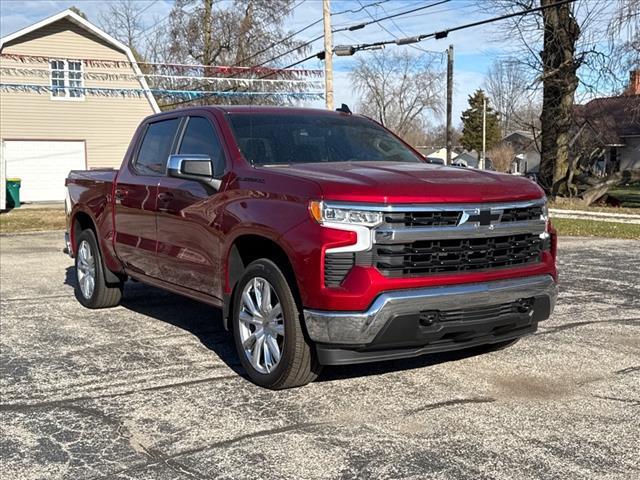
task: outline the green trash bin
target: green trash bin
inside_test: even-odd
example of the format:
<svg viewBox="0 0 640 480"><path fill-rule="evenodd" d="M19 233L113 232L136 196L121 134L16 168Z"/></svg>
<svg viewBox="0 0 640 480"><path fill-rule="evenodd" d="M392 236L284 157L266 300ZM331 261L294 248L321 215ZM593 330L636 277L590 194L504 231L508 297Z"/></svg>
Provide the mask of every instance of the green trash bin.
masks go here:
<svg viewBox="0 0 640 480"><path fill-rule="evenodd" d="M20 207L20 195L21 179L17 178L8 178L6 181L6 191L7 195L6 202L8 208L16 208Z"/></svg>

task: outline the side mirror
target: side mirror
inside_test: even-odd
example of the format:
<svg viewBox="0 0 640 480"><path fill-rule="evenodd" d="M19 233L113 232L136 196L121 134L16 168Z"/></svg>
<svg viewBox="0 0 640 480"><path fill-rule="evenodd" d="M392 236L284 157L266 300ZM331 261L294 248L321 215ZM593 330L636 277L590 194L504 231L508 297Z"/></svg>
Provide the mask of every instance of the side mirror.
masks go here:
<svg viewBox="0 0 640 480"><path fill-rule="evenodd" d="M187 179L201 182L211 186L217 190L220 185L220 181L213 178L214 174L213 169L213 164L211 160L207 155L193 154L175 154L169 156L167 170L167 174L171 177Z"/></svg>

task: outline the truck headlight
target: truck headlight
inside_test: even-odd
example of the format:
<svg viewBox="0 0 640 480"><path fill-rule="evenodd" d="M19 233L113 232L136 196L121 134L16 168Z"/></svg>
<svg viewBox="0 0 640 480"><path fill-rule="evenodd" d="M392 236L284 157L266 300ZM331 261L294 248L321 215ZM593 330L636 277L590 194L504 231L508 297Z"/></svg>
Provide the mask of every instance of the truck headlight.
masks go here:
<svg viewBox="0 0 640 480"><path fill-rule="evenodd" d="M329 223L337 223L351 225L358 225L368 227L374 227L382 223L383 219L382 212L359 210L357 208L337 207L328 205L321 201L311 201L309 204L309 210L312 217L320 224Z"/></svg>

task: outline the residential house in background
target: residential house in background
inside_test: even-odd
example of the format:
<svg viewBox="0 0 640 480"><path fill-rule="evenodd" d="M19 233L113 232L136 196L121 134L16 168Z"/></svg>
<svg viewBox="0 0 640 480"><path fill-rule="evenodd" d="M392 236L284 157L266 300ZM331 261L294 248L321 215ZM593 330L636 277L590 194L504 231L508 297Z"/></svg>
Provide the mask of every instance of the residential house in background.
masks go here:
<svg viewBox="0 0 640 480"><path fill-rule="evenodd" d="M619 171L640 169L640 71L631 71L629 85L623 95L613 97L597 98L583 105L576 105L574 109L574 135L570 143L574 146L579 145L600 146L600 159L597 164L601 174L606 175Z"/></svg>
<svg viewBox="0 0 640 480"><path fill-rule="evenodd" d="M452 165L456 166L460 166L472 168L478 168L479 164L479 156L477 150L473 150L469 151L464 149L454 155L452 161Z"/></svg>
<svg viewBox="0 0 640 480"><path fill-rule="evenodd" d="M538 173L540 165L540 154L536 140L532 132L522 130L518 130L511 133L504 137L500 142L500 144L509 146L513 149L514 157L510 171L511 173L518 174Z"/></svg>
<svg viewBox="0 0 640 480"><path fill-rule="evenodd" d="M72 11L67 10L0 39L0 132L2 169L7 178L18 177L22 179L21 198L24 202L63 200L65 195L64 180L70 169L88 169L119 166L137 125L145 117L160 110L129 48Z"/></svg>

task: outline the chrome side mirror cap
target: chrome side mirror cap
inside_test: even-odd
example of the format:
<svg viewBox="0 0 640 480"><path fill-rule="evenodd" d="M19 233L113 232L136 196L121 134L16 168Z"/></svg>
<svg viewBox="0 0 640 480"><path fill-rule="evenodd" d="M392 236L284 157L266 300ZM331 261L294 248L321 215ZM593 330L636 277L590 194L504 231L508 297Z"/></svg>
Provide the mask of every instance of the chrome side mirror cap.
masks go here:
<svg viewBox="0 0 640 480"><path fill-rule="evenodd" d="M169 156L167 167L167 174L171 177L180 178L197 181L209 185L217 190L220 186L220 180L214 179L213 163L208 155L194 154L175 154Z"/></svg>

